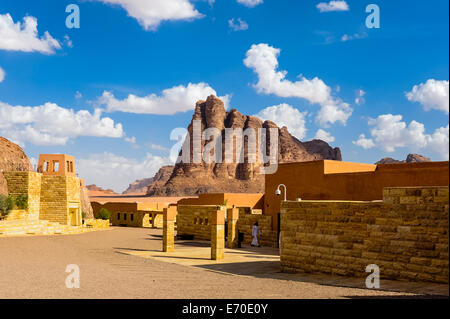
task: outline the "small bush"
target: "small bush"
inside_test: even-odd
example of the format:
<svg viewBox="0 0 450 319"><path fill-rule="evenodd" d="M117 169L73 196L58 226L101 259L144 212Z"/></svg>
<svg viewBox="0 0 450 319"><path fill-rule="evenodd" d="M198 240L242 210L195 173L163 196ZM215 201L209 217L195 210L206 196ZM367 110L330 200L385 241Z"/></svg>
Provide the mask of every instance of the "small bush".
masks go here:
<svg viewBox="0 0 450 319"><path fill-rule="evenodd" d="M110 211L104 208L101 208L98 215L98 218L105 220L109 220L111 216L111 215Z"/></svg>
<svg viewBox="0 0 450 319"><path fill-rule="evenodd" d="M28 195L24 194L20 194L13 198L14 203L18 210L19 209L24 210L28 209Z"/></svg>
<svg viewBox="0 0 450 319"><path fill-rule="evenodd" d="M8 197L0 194L0 214L5 215L7 215L11 209L12 210L14 207L14 203L11 197Z"/></svg>
<svg viewBox="0 0 450 319"><path fill-rule="evenodd" d="M0 195L0 213L4 214L2 215L6 215L10 212L9 211L15 208L15 201L13 196L9 196L7 197L3 195Z"/></svg>

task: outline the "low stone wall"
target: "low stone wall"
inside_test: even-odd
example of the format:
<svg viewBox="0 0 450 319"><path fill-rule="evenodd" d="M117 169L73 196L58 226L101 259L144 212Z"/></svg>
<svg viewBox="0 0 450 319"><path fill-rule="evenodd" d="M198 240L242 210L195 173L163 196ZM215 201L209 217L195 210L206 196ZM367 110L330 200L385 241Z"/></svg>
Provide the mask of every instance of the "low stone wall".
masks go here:
<svg viewBox="0 0 450 319"><path fill-rule="evenodd" d="M195 239L204 240L210 240L211 236L211 224L210 226L211 214L212 212L217 211L217 206L195 205L178 205L177 226L177 235L193 235Z"/></svg>
<svg viewBox="0 0 450 319"><path fill-rule="evenodd" d="M204 240L210 240L211 236L211 227L210 223L211 219L211 213L217 211L217 206L195 205L178 205L177 226L177 235L193 235L195 239ZM260 210L252 210L248 208L239 208L239 218L236 225L237 231L244 233L244 244L250 244L252 240L252 228L254 223L258 221L259 227L262 233L259 238L261 246L277 247L278 243L276 231L272 231L272 217L270 216L263 215Z"/></svg>
<svg viewBox="0 0 450 319"><path fill-rule="evenodd" d="M10 210L4 219L5 220L26 220L27 218L27 211L25 210Z"/></svg>
<svg viewBox="0 0 450 319"><path fill-rule="evenodd" d="M239 218L237 222L237 230L242 233L244 233L244 239L243 244L248 244L249 246L252 241L252 229L255 223L258 222L258 226L261 231L261 235L259 237L259 242L261 246L276 247L278 246L277 232L272 230L272 216L265 215L261 214L261 210L252 210L244 208L239 208Z"/></svg>
<svg viewBox="0 0 450 319"><path fill-rule="evenodd" d="M157 212L152 212L149 214L153 217L151 217L151 221L152 221L150 226L148 227L159 228L163 228L163 213Z"/></svg>
<svg viewBox="0 0 450 319"><path fill-rule="evenodd" d="M368 275L365 271L367 265L374 264L379 265L381 278L444 283L449 283L449 187L412 187L408 188L384 188L384 201L372 202L307 201L297 202L283 202L281 208L281 271L295 272L323 273L357 277L364 277Z"/></svg>
<svg viewBox="0 0 450 319"><path fill-rule="evenodd" d="M109 220L95 219L87 219L84 221L84 225L88 227L97 228L101 229L102 228L109 228L110 226L110 222Z"/></svg>

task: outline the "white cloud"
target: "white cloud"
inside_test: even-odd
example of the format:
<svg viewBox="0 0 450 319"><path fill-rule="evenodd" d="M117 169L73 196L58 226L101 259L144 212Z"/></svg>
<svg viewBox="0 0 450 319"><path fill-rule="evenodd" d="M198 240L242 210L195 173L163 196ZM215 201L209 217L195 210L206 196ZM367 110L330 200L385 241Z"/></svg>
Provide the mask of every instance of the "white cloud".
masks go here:
<svg viewBox="0 0 450 319"><path fill-rule="evenodd" d="M0 135L12 140L21 145L25 145L28 142L37 145L65 145L69 139L75 138L81 136L105 137L118 138L122 137L124 134L121 123L116 124L111 118L105 117L101 118L101 109L96 109L93 114L86 110L81 110L76 112L72 109L63 108L53 103L46 103L40 106L12 106L8 104L0 102Z"/></svg>
<svg viewBox="0 0 450 319"><path fill-rule="evenodd" d="M237 0L237 2L244 5L248 7L254 7L258 5L263 3L263 0Z"/></svg>
<svg viewBox="0 0 450 319"><path fill-rule="evenodd" d="M137 0L96 0L107 4L118 5L125 9L129 16L134 17L145 30L156 30L163 21L191 20L203 17L194 7L189 0L153 0L149 1Z"/></svg>
<svg viewBox="0 0 450 319"><path fill-rule="evenodd" d="M341 41L344 42L361 39L367 38L368 37L368 33L366 32L359 32L361 33L356 33L352 35L345 34L341 37Z"/></svg>
<svg viewBox="0 0 450 319"><path fill-rule="evenodd" d="M435 130L433 134L426 134L424 125L416 121L411 121L408 126L403 120L401 115L384 114L375 119L369 119L369 125L373 127L370 131L374 144L387 152L394 152L398 148L407 148L414 152L422 151L435 152L445 159L449 159L449 126L439 128Z"/></svg>
<svg viewBox="0 0 450 319"><path fill-rule="evenodd" d="M365 90L361 90L361 89L356 92L355 104L360 105L365 103L365 99L364 97L366 94Z"/></svg>
<svg viewBox="0 0 450 319"><path fill-rule="evenodd" d="M5 71L0 67L0 83L3 82L4 79L6 75Z"/></svg>
<svg viewBox="0 0 450 319"><path fill-rule="evenodd" d="M55 49L61 49L61 44L46 31L43 36L39 37L37 27L38 23L36 18L31 16L27 16L23 18L23 24L19 21L15 23L9 13L0 15L0 50L34 52L34 51L47 54L53 54Z"/></svg>
<svg viewBox="0 0 450 319"><path fill-rule="evenodd" d="M237 19L237 23L236 23L234 18L228 21L229 25L230 28L234 31L241 31L248 30L249 27L247 23L239 18Z"/></svg>
<svg viewBox="0 0 450 319"><path fill-rule="evenodd" d="M329 132L322 130L324 129L319 129L316 133L314 139L317 139L322 140L328 143L331 143L335 141L335 139Z"/></svg>
<svg viewBox="0 0 450 319"><path fill-rule="evenodd" d="M375 147L375 144L372 139L368 139L364 134L361 134L358 139L357 141L353 141L352 143L365 149L369 149Z"/></svg>
<svg viewBox="0 0 450 319"><path fill-rule="evenodd" d="M156 144L149 144L148 146L152 149L160 151L168 151L170 150L166 147Z"/></svg>
<svg viewBox="0 0 450 319"><path fill-rule="evenodd" d="M85 179L87 184L95 184L103 188L111 188L117 192L121 192L127 188L130 183L142 178L154 176L161 166L170 164L170 159L149 154L141 161L136 159L119 156L107 152L99 154L92 154L86 158L77 158L77 171L81 177Z"/></svg>
<svg viewBox="0 0 450 319"><path fill-rule="evenodd" d="M414 86L411 92L406 93L406 97L407 97L409 101L418 102L423 105L424 109L428 111L433 109L442 111L449 115L449 81L438 81L433 79L429 79L426 83L422 83Z"/></svg>
<svg viewBox="0 0 450 319"><path fill-rule="evenodd" d="M126 98L122 100L116 99L112 93L108 91L103 92L102 96L98 98L97 102L101 105L105 105L108 112L113 112L117 111L141 114L148 114L171 115L180 112L184 112L195 109L196 102L200 100L205 100L210 95L217 95L216 91L207 84L203 83L194 84L190 83L186 86L181 85L162 91L161 95L152 94L144 97L139 97L135 95L131 94ZM220 97L224 102L226 106L229 101L229 96Z"/></svg>
<svg viewBox="0 0 450 319"><path fill-rule="evenodd" d="M279 104L281 105L271 106L266 108L262 110L258 113L253 115L263 120L269 120L274 122L280 127L286 126L289 130L290 133L300 140L304 138L307 132L305 116L306 116L306 112L302 113L297 109L287 104Z"/></svg>
<svg viewBox="0 0 450 319"><path fill-rule="evenodd" d="M316 77L312 79L308 79L300 75L300 80L293 82L286 80L287 71L277 71L278 67L278 57L281 50L265 44L259 44L257 45L252 45L251 49L246 53L246 58L243 63L249 68L253 69L258 76L258 81L254 86L258 92L266 94L274 94L280 97L295 97L305 99L312 103L321 105L321 109L316 119L321 125L325 126L330 123L340 122L345 125L347 120L351 115L353 110L348 104L332 96L331 88L325 84L322 80Z"/></svg>
<svg viewBox="0 0 450 319"><path fill-rule="evenodd" d="M77 99L81 99L83 96L81 92L77 91L76 90L75 97Z"/></svg>
<svg viewBox="0 0 450 319"><path fill-rule="evenodd" d="M342 11L349 11L349 7L346 1L331 1L327 3L325 2L318 3L316 7L318 8L321 13L323 12Z"/></svg>
<svg viewBox="0 0 450 319"><path fill-rule="evenodd" d="M68 35L65 35L64 38L64 42L67 47L72 48L73 48L73 42Z"/></svg>
<svg viewBox="0 0 450 319"><path fill-rule="evenodd" d="M136 137L134 136L132 137L125 137L124 140L129 143L134 144L136 144Z"/></svg>

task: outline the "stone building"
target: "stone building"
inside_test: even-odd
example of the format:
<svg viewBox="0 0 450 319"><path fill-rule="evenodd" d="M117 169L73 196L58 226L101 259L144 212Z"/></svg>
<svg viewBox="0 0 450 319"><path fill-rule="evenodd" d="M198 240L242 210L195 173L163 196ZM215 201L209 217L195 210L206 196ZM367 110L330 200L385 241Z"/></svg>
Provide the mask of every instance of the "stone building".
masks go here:
<svg viewBox="0 0 450 319"><path fill-rule="evenodd" d="M72 156L55 154L55 155L46 154L40 155L38 163L38 172L24 172L12 171L3 173L7 181L9 194L14 196L25 194L28 196L28 207L25 219L30 220L44 220L57 223L63 225L78 226L82 225L81 186L82 181L76 175L74 158Z"/></svg>
<svg viewBox="0 0 450 319"><path fill-rule="evenodd" d="M103 208L107 209L111 214L110 219L112 226L142 227L147 228L162 228L163 222L163 210L169 206L169 203L157 202L149 202L145 203L135 202L108 202L104 203L96 202L92 202L92 206L94 211L94 216L98 217L99 212Z"/></svg>

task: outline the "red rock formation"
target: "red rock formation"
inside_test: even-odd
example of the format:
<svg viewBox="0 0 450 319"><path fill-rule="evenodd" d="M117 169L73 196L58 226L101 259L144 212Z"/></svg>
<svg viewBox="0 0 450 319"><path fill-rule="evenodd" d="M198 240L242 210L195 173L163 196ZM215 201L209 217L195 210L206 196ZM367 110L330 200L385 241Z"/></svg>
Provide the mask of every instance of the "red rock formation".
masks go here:
<svg viewBox="0 0 450 319"><path fill-rule="evenodd" d="M145 179L141 179L137 180L129 185L129 186L122 194L126 195L133 194L145 194L147 191L149 185L153 182L153 178L143 178Z"/></svg>
<svg viewBox="0 0 450 319"><path fill-rule="evenodd" d="M28 158L20 146L17 145L2 137L0 137L0 194L8 195L7 183L2 173L4 171L32 171L32 166Z"/></svg>
<svg viewBox="0 0 450 319"><path fill-rule="evenodd" d="M201 193L224 192L239 192L256 193L264 191L264 175L259 174L260 168L264 165L261 161L254 163L249 163L248 159L252 154L248 153L247 147L244 148L245 163L207 163L203 161L199 163L193 163L194 146L191 142L190 148L190 163L180 163L176 164L168 181L163 185L149 187L147 194L153 196L174 196L193 195ZM256 135L259 128L273 128L278 130L279 140L278 154L280 163L326 159L341 160L341 153L339 148L331 148L325 141L315 140L303 143L291 135L286 127L280 128L274 123L270 121L263 121L256 117L243 115L235 109L226 112L223 102L215 96L209 96L206 101L197 102L192 121L188 128L190 139L192 141L194 129L193 120L201 121L201 131L210 128L218 128L222 133L222 151L225 150L225 128L242 128L244 131L249 128L255 129ZM201 145L202 149L209 141L202 140ZM267 147L270 141L269 134L266 143ZM224 151L221 158L224 159Z"/></svg>
<svg viewBox="0 0 450 319"><path fill-rule="evenodd" d="M108 189L106 190L102 188L95 185L96 184L86 185L87 191L88 189L89 196L94 196L109 195L118 194L113 191L114 190Z"/></svg>
<svg viewBox="0 0 450 319"><path fill-rule="evenodd" d="M146 192L149 193L153 192L153 190L157 189L164 186L171 176L174 169L174 166L162 166L152 179L152 181L147 187Z"/></svg>
<svg viewBox="0 0 450 319"><path fill-rule="evenodd" d="M414 163L427 162L431 162L431 159L421 155L417 154L408 154L406 160L400 161L389 157L385 158L384 158L377 162L376 164L387 164L406 163Z"/></svg>

